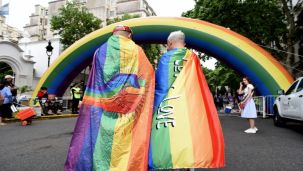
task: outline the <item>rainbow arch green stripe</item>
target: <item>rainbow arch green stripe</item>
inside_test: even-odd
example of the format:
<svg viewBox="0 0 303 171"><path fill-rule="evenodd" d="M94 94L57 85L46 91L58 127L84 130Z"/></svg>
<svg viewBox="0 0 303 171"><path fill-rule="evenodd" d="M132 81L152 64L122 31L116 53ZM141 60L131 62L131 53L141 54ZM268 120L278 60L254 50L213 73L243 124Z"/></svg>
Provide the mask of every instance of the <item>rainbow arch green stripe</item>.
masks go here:
<svg viewBox="0 0 303 171"><path fill-rule="evenodd" d="M178 17L149 17L145 18L139 18L128 20L110 25L93 32L76 42L63 52L44 74L40 80L36 88L33 93L34 98L42 85L48 87L49 93L61 96L74 78L87 66L90 64L93 58L94 51L104 43L111 34L112 29L117 25L122 24L132 27L134 34L133 39L137 44L146 43L160 43L165 44L168 34L173 31L182 30L186 35L186 43L188 47L205 52L226 63L232 68L249 77L260 93L262 95L267 95L276 94L278 89L287 89L293 81L293 79L283 66L278 63L269 53L248 39L226 28L200 20Z"/></svg>

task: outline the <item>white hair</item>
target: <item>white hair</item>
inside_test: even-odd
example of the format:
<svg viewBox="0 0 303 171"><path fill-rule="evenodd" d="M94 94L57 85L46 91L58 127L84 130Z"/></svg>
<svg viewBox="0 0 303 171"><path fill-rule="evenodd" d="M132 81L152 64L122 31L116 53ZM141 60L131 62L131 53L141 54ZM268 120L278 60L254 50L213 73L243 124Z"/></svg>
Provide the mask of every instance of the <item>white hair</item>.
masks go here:
<svg viewBox="0 0 303 171"><path fill-rule="evenodd" d="M178 31L171 32L167 39L167 41L171 41L169 42L175 41L185 43L185 34L181 31L180 30Z"/></svg>

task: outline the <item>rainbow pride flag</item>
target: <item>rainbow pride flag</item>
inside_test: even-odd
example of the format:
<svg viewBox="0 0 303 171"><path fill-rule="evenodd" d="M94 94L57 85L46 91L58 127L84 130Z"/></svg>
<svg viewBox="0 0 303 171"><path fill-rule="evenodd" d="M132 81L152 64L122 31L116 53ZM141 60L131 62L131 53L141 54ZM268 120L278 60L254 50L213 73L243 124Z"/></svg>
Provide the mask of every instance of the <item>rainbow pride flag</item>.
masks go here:
<svg viewBox="0 0 303 171"><path fill-rule="evenodd" d="M142 49L131 40L121 36L112 36L106 43L96 50L91 71L77 122L70 145L67 158L65 165L65 170L72 171L105 170L147 170L148 166L148 152L152 117L154 94L154 70L145 55Z"/></svg>
<svg viewBox="0 0 303 171"><path fill-rule="evenodd" d="M156 169L191 168L215 168L224 167L225 163L224 154L224 144L223 135L219 120L217 111L214 104L212 96L201 68L200 63L196 55L191 51L184 48L177 48L169 51L161 57L156 74L156 84L154 108L149 155L149 169Z"/></svg>

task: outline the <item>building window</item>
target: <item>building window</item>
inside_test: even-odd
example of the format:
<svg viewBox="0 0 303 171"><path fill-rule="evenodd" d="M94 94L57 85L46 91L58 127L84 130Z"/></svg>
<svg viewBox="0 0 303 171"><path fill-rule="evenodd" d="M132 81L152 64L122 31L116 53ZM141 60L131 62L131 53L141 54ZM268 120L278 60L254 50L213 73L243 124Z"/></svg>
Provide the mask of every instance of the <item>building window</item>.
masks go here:
<svg viewBox="0 0 303 171"><path fill-rule="evenodd" d="M115 12L114 11L110 11L110 17L114 17L115 16Z"/></svg>

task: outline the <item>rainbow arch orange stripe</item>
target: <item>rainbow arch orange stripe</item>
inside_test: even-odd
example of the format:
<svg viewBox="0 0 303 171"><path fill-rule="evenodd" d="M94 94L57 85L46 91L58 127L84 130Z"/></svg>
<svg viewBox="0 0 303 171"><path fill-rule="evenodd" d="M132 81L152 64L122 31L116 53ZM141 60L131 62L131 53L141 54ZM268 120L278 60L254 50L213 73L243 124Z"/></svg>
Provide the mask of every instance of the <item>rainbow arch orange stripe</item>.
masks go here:
<svg viewBox="0 0 303 171"><path fill-rule="evenodd" d="M93 56L95 50L108 39L115 25L122 24L130 26L134 33L133 39L137 44L146 43L166 43L167 37L171 31L182 30L186 35L186 43L188 47L193 48L199 51L205 52L226 63L231 67L250 78L262 96L267 95L276 94L278 89L287 89L293 81L293 79L283 66L278 63L269 53L248 39L226 28L200 20L185 18L155 17L147 17L128 20L110 25L93 32L76 42L62 53L44 74L40 80L33 94L35 97L41 86L45 86L49 88L49 93L61 96L74 78L87 66L91 63Z"/></svg>

